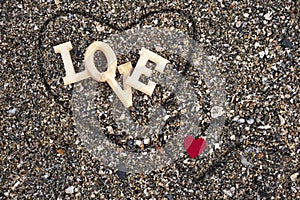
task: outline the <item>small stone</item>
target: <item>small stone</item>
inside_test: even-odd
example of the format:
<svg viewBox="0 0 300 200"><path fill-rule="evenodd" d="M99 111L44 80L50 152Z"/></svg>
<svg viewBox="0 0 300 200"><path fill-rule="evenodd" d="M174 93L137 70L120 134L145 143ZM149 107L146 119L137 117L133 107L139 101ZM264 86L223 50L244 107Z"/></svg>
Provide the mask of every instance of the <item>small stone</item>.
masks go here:
<svg viewBox="0 0 300 200"><path fill-rule="evenodd" d="M7 113L10 114L14 115L17 111L17 108L14 108L9 110L8 109Z"/></svg>
<svg viewBox="0 0 300 200"><path fill-rule="evenodd" d="M235 116L232 121L238 122L236 121L238 121L240 117L239 116Z"/></svg>
<svg viewBox="0 0 300 200"><path fill-rule="evenodd" d="M288 39L284 39L282 42L284 46L284 47L288 48L292 48L293 45L292 44Z"/></svg>
<svg viewBox="0 0 300 200"><path fill-rule="evenodd" d="M143 143L139 140L135 140L135 144L139 146Z"/></svg>
<svg viewBox="0 0 300 200"><path fill-rule="evenodd" d="M103 32L105 29L103 26L99 25L97 25L96 28L98 32Z"/></svg>
<svg viewBox="0 0 300 200"><path fill-rule="evenodd" d="M230 138L231 140L235 140L235 138L236 140L235 135L231 135Z"/></svg>
<svg viewBox="0 0 300 200"><path fill-rule="evenodd" d="M62 149L58 149L57 152L59 155L64 155L65 151Z"/></svg>
<svg viewBox="0 0 300 200"><path fill-rule="evenodd" d="M273 12L269 12L265 14L264 17L267 21L268 19L268 21L272 19L272 15L271 17L272 13Z"/></svg>
<svg viewBox="0 0 300 200"><path fill-rule="evenodd" d="M165 122L170 116L170 115L166 115L163 119Z"/></svg>
<svg viewBox="0 0 300 200"><path fill-rule="evenodd" d="M129 139L127 142L127 145L131 148L133 148L134 140L133 139Z"/></svg>
<svg viewBox="0 0 300 200"><path fill-rule="evenodd" d="M123 171L118 170L117 173L118 177L121 179L125 179L126 177L126 173L127 172Z"/></svg>
<svg viewBox="0 0 300 200"><path fill-rule="evenodd" d="M214 106L213 108L212 106L211 112L211 116L212 118L216 118L222 116L225 112L222 107L218 106Z"/></svg>
<svg viewBox="0 0 300 200"><path fill-rule="evenodd" d="M13 185L12 190L14 190L20 185L20 181L18 181Z"/></svg>
<svg viewBox="0 0 300 200"><path fill-rule="evenodd" d="M147 189L144 189L144 192L145 196L149 196L149 192L148 194Z"/></svg>
<svg viewBox="0 0 300 200"><path fill-rule="evenodd" d="M266 130L266 129L270 129L273 128L269 125L264 125L266 126L259 126L256 128Z"/></svg>
<svg viewBox="0 0 300 200"><path fill-rule="evenodd" d="M226 194L228 196L232 197L233 195L230 190L223 190L224 194Z"/></svg>
<svg viewBox="0 0 300 200"><path fill-rule="evenodd" d="M117 173L118 177L121 179L125 179L127 175L126 171L127 171L124 163L120 163L117 168L118 169L116 173Z"/></svg>
<svg viewBox="0 0 300 200"><path fill-rule="evenodd" d="M237 21L236 23L236 27L239 28L241 26L242 22L241 21Z"/></svg>
<svg viewBox="0 0 300 200"><path fill-rule="evenodd" d="M71 186L66 189L65 190L66 193L69 194L73 194L74 192L74 186Z"/></svg>
<svg viewBox="0 0 300 200"><path fill-rule="evenodd" d="M293 182L295 182L296 181L299 174L300 173L295 173L290 176L290 177Z"/></svg>
<svg viewBox="0 0 300 200"><path fill-rule="evenodd" d="M185 164L189 164L190 162L189 158L186 159L182 162Z"/></svg>
<svg viewBox="0 0 300 200"><path fill-rule="evenodd" d="M252 118L250 118L246 120L249 125L252 125L254 123L254 119Z"/></svg>
<svg viewBox="0 0 300 200"><path fill-rule="evenodd" d="M265 53L264 51L260 51L259 53L259 57L262 58L264 57Z"/></svg>
<svg viewBox="0 0 300 200"><path fill-rule="evenodd" d="M249 16L249 13L244 13L243 17L244 16L246 18L250 17Z"/></svg>
<svg viewBox="0 0 300 200"><path fill-rule="evenodd" d="M146 138L143 140L144 144L149 144L150 143L150 139L148 138Z"/></svg>
<svg viewBox="0 0 300 200"><path fill-rule="evenodd" d="M244 166L248 166L252 167L254 165L248 161L247 160L243 155L242 157L241 162Z"/></svg>
<svg viewBox="0 0 300 200"><path fill-rule="evenodd" d="M7 198L9 196L9 192L5 192L4 194ZM0 2L1 2L1 1L0 0Z"/></svg>
<svg viewBox="0 0 300 200"><path fill-rule="evenodd" d="M241 124L244 123L245 123L245 119L241 118L236 121Z"/></svg>
<svg viewBox="0 0 300 200"><path fill-rule="evenodd" d="M265 156L264 155L263 153L259 153L258 156L259 159L261 159Z"/></svg>
<svg viewBox="0 0 300 200"><path fill-rule="evenodd" d="M46 174L42 176L43 178L47 179L50 175L51 174L46 173Z"/></svg>
<svg viewBox="0 0 300 200"><path fill-rule="evenodd" d="M264 52L265 55L268 55L269 53L269 51L267 47Z"/></svg>
<svg viewBox="0 0 300 200"><path fill-rule="evenodd" d="M214 146L215 149L220 149L220 144L219 143L215 143Z"/></svg>
<svg viewBox="0 0 300 200"><path fill-rule="evenodd" d="M167 194L166 196L167 200L174 200L174 197L171 195Z"/></svg>
<svg viewBox="0 0 300 200"><path fill-rule="evenodd" d="M230 190L231 192L235 192L235 187L231 187Z"/></svg>
<svg viewBox="0 0 300 200"><path fill-rule="evenodd" d="M278 115L280 121L280 125L284 125L285 123L285 119L280 115Z"/></svg>
<svg viewBox="0 0 300 200"><path fill-rule="evenodd" d="M297 189L295 187L291 187L292 191L295 193L297 193Z"/></svg>
<svg viewBox="0 0 300 200"><path fill-rule="evenodd" d="M255 42L254 47L256 48L262 46L258 43L260 42Z"/></svg>
<svg viewBox="0 0 300 200"><path fill-rule="evenodd" d="M268 79L267 77L262 77L262 83L265 84L266 84L266 83Z"/></svg>
<svg viewBox="0 0 300 200"><path fill-rule="evenodd" d="M113 129L112 126L108 126L107 128L108 132L112 134L113 133Z"/></svg>

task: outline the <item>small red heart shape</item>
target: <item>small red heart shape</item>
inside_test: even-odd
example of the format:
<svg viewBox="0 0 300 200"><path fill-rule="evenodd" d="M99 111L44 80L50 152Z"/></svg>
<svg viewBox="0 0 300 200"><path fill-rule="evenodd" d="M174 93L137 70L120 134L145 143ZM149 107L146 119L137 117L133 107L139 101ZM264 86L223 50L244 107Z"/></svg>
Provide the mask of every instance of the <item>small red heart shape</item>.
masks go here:
<svg viewBox="0 0 300 200"><path fill-rule="evenodd" d="M184 140L184 145L187 152L191 158L194 158L198 156L199 154L203 152L206 147L206 143L205 139L201 138L196 139L192 136L186 136Z"/></svg>

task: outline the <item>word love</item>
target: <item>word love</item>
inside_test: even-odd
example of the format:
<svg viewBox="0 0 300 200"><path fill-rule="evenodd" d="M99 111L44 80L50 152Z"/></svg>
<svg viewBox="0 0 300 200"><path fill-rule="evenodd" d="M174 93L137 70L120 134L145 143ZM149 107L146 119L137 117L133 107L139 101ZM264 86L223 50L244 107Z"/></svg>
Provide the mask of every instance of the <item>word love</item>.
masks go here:
<svg viewBox="0 0 300 200"><path fill-rule="evenodd" d="M64 84L67 85L86 79L90 77L99 82L107 82L118 97L126 108L132 106L132 88L134 88L150 96L151 96L155 88L156 82L150 81L146 84L145 84L139 80L142 74L143 75L150 77L152 73L152 70L146 67L147 62L152 61L155 65L155 70L163 74L166 64L170 62L166 59L147 49L143 48L139 51L140 57L134 70L130 61L117 67L117 60L116 56L114 52L109 45L103 42L96 41L91 44L87 49L85 53L84 60L85 69L82 72L76 73L71 59L70 52L73 48L71 42L67 42L53 47L55 52L56 53L60 53L62 57L66 74L63 78ZM94 55L98 51L102 51L106 58L108 66L106 72L99 72L95 65L94 60ZM117 68L119 72L123 77L123 88L119 85L115 78L116 70Z"/></svg>

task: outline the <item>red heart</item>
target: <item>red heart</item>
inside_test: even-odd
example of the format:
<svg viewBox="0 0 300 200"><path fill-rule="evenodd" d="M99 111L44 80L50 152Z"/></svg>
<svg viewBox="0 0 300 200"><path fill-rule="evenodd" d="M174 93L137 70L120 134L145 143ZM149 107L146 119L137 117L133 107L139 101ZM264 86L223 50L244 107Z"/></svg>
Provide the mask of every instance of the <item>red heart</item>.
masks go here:
<svg viewBox="0 0 300 200"><path fill-rule="evenodd" d="M203 152L206 147L206 143L205 139L201 138L196 139L192 136L186 136L184 140L184 145L187 152L191 158L195 158L196 157L202 152Z"/></svg>

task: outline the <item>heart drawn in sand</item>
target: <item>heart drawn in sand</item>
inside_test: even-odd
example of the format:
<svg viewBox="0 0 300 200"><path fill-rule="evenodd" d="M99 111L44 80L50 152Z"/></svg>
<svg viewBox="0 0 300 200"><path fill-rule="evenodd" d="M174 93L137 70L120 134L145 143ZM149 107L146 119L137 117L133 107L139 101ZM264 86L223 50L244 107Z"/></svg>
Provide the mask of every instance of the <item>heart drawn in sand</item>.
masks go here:
<svg viewBox="0 0 300 200"><path fill-rule="evenodd" d="M186 136L184 140L184 145L187 152L191 158L195 158L196 157L201 153L203 152L206 147L206 143L205 139L201 138L197 138L196 140L193 136Z"/></svg>

